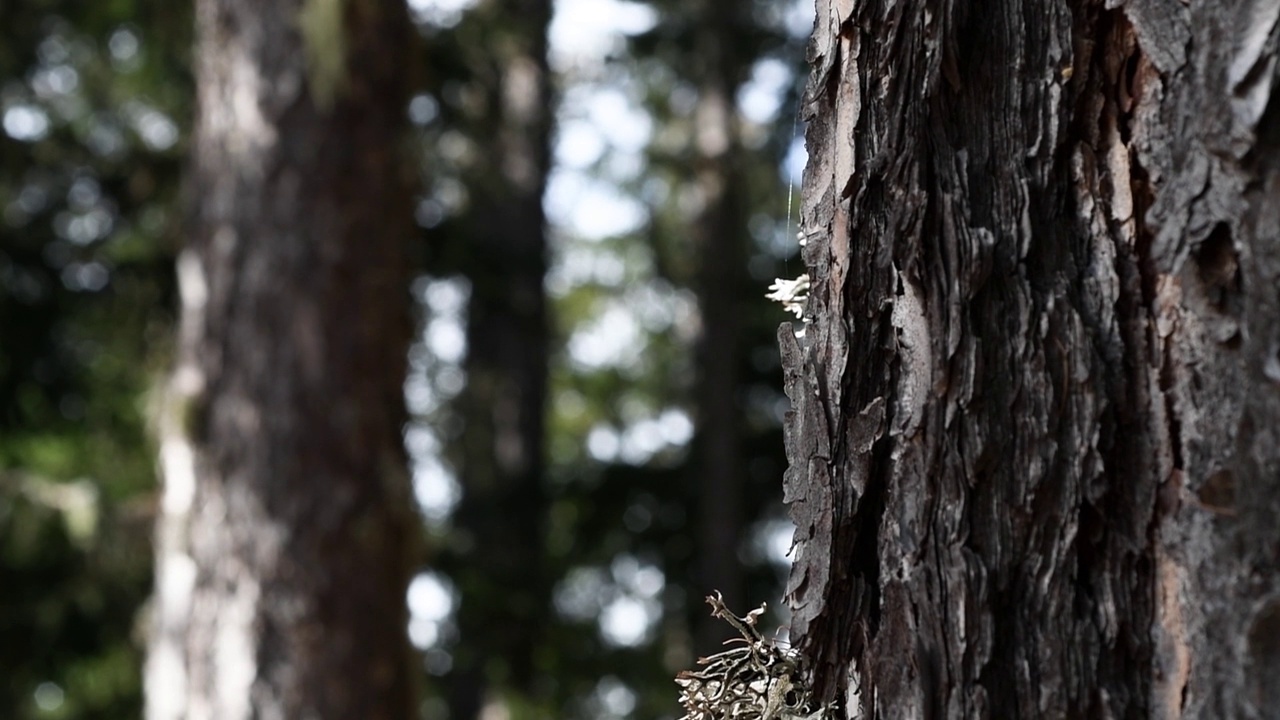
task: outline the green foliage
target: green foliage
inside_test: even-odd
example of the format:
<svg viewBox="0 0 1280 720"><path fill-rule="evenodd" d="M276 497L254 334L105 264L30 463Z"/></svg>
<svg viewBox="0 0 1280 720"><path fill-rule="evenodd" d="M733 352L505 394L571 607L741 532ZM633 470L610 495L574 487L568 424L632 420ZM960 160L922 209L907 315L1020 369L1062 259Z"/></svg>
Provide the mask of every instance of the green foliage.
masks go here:
<svg viewBox="0 0 1280 720"><path fill-rule="evenodd" d="M150 587L150 529L155 462L145 423L145 394L164 363L169 334L171 233L189 85L185 70L190 17L185 5L146 0L81 3L51 1L0 4L6 42L0 49L0 168L0 466L0 668L0 718L136 718L141 710L139 613Z"/></svg>
<svg viewBox="0 0 1280 720"><path fill-rule="evenodd" d="M519 697L505 677L501 657L488 665L488 678L508 707L534 708L532 717L612 718L606 697L631 696L630 717L674 717L676 706L672 677L678 667L692 664L693 625L704 613L697 599L711 589L693 584L699 512L696 436L640 452L619 449L664 418L683 417L696 421L694 341L697 337L696 254L691 241L691 202L696 195L695 121L686 104L698 93L705 53L697 8L685 3L655 3L657 24L601 65L566 69L555 80L562 97L573 100L585 85L620 94L652 120L652 140L637 162L607 149L585 170L641 205L647 218L639 228L611 237L579 237L562 227L554 228L549 288L554 320L543 505L519 509L543 516L544 546L507 548L521 562L540 565L556 581L553 595L541 599L543 650L534 661L547 686L539 697ZM794 260L794 243L784 243L786 186L777 167L790 142L792 97L787 97L776 124L748 129L757 138L731 158L741 183L740 214L733 219L749 247L750 281L723 290L734 295L743 334L738 358L745 467L742 491L749 523L744 543L752 598L777 599L779 568L751 551L754 533L781 514L782 444L779 421L782 404L774 328L787 317L763 298L766 286ZM474 236L475 217L502 211L487 200L483 188L500 183L499 168L483 160L496 131L484 109L497 77L489 52L520 18L492 13L492 2L438 25L424 25L433 76L422 130L427 192L420 217L428 236L427 272L437 277L463 274L473 286L497 268ZM748 3L728 21L740 32L734 89L746 81L756 60L774 56L790 67L798 66L799 44L785 35L767 3ZM460 638L448 623L427 656L441 678L433 687L441 700L463 676L430 658L498 655L506 636L527 630L494 623L489 633ZM431 567L447 573L462 605L496 608L512 600L510 590L474 580L477 568L437 561ZM658 618L644 637L622 644L602 631L606 616L620 602L657 606ZM585 364L574 350L586 335L599 331L605 335L635 320L634 342L623 355ZM462 432L446 407L436 406L425 420L435 426L443 448ZM436 531L441 554L459 538L446 520ZM635 588L655 577L660 585L651 597ZM558 118L575 119L568 101Z"/></svg>
<svg viewBox="0 0 1280 720"><path fill-rule="evenodd" d="M146 426L147 394L169 363L180 160L191 106L189 4L148 0L0 3L0 115L19 107L29 132L20 139L0 131L0 576L0 718L120 718L140 715L141 610L150 582L154 457ZM554 84L564 98L584 86L613 90L652 121L650 143L632 158L609 148L583 170L644 209L640 225L610 237L580 237L561 226L554 235L547 286L553 314L546 446L548 461L535 503L514 510L536 514L546 536L540 547L511 547L509 562L536 565L553 590L531 597L455 560L471 539L444 515L432 520L427 566L441 572L462 603L483 613L524 601L541 620L534 629L496 624L475 636L461 638L447 617L424 655L437 711L464 666L475 666L515 717L606 718L630 697L632 717L671 717L677 714L672 674L692 663L694 626L707 588L693 585L698 507L697 433L671 432L695 421L696 255L690 237L696 195L695 120L689 106L705 79L705 23L694 4L654 1L657 22L597 66L562 69ZM501 56L530 37L519 13L496 13L485 2L450 24L425 24L429 86L416 101L426 191L419 207L425 272L501 292L503 263L543 262L543 258L510 258L479 230L501 208L502 167L489 153L499 132L491 106L503 90ZM744 500L751 534L779 513L783 462L774 327L786 317L761 297L772 278L798 270L784 215L786 188L776 168L790 140L791 96L774 122L757 126L740 117L744 140L732 157L742 196L731 224L749 244L750 279L731 288L743 333L739 355ZM340 90L346 56L339 42L343 0L307 0L300 17L317 104L331 102ZM799 52L767 2L748 2L726 19L736 32L731 77L737 91L761 58L774 57L795 68ZM464 384L455 365L419 347L411 360L426 373L432 393L415 420L434 429L435 454L447 462L467 435L447 403ZM512 686L517 661L493 652L511 633L536 632L534 691L522 694ZM586 363L575 349L593 331L613 331L624 320L635 324L632 348L618 356ZM602 631L607 614L629 603L657 613L645 635L622 642ZM752 602L778 597L778 568L750 551L745 558ZM96 523L91 534L69 516L64 499L86 488ZM657 426L671 436L640 451L632 441ZM441 320L424 305L425 322Z"/></svg>
<svg viewBox="0 0 1280 720"><path fill-rule="evenodd" d="M149 589L148 526L116 516L106 518L95 535L76 537L69 507L58 507L49 502L62 483L29 479L18 483L12 473L0 478L0 585L7 589L0 596L0 666L6 669L4 682L0 684L0 704L6 718L114 718L136 716L140 708L139 648L132 634L139 602Z"/></svg>

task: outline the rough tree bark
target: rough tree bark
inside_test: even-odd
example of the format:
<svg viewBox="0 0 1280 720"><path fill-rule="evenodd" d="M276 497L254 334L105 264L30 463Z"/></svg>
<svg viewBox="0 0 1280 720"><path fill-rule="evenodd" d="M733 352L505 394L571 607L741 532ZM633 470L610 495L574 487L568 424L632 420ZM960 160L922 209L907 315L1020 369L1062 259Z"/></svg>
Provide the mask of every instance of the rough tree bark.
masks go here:
<svg viewBox="0 0 1280 720"><path fill-rule="evenodd" d="M196 61L198 111L190 175L192 209L188 244L177 263L182 302L179 359L160 421L164 493L158 535L157 590L146 679L149 720L188 718L407 718L417 715L414 678L419 674L406 640L405 592L418 532L402 443L406 354L410 333L407 248L412 239L411 195L395 142L403 123L410 30L403 3L392 0L198 0Z"/></svg>
<svg viewBox="0 0 1280 720"><path fill-rule="evenodd" d="M797 530L796 559L787 595L794 612L793 639L811 661L819 693L842 699L848 717L1264 717L1280 704L1280 366L1280 127L1273 102L1280 4L1273 2L1182 3L1171 0L964 3L819 0L805 108L811 162L805 173L802 216L806 263L814 283L805 338L780 330L791 414L785 489Z"/></svg>

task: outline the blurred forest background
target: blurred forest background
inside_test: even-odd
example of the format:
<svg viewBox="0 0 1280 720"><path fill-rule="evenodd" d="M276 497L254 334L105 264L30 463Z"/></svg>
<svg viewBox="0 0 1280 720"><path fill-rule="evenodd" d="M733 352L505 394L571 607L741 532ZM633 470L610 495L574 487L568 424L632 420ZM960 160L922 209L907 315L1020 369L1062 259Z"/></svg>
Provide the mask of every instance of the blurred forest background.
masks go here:
<svg viewBox="0 0 1280 720"><path fill-rule="evenodd" d="M810 2L785 0L408 0L420 36L417 90L405 110L415 132L401 144L422 168L412 301L421 324L404 393L412 419L405 432L428 548L408 595L411 640L421 651L427 698L423 717L475 718L485 703L500 703L515 717L658 718L677 715L672 675L727 635L709 619L701 597L716 587L739 612L780 596L791 530L781 511L783 397L773 329L787 316L762 296L773 279L803 272L787 216L788 186L804 163L793 120L803 47L813 23ZM0 606L0 718L138 718L157 495L154 395L173 360L176 295L173 265L183 232L182 175L193 111L191 7L166 0L0 0ZM502 426L494 409L515 395L543 408L518 427ZM555 78L548 92L515 98L531 68ZM502 447L533 447L532 462L504 462Z"/></svg>

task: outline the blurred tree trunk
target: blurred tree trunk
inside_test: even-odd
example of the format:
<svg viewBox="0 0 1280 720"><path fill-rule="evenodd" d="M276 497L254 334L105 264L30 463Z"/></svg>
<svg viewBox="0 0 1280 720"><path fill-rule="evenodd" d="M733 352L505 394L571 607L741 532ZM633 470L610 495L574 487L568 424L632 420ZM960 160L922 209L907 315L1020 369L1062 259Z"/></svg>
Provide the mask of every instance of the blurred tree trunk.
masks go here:
<svg viewBox="0 0 1280 720"><path fill-rule="evenodd" d="M543 284L548 262L543 197L549 165L549 140L553 110L546 35L551 15L550 0L487 0L473 10L473 21L488 34L475 66L484 99L477 121L483 159L476 164L483 176L472 179L472 246L467 248L464 271L471 283L467 329L466 388L455 405L465 428L460 438L460 472L463 495L455 515L454 577L463 593L457 617L461 638L449 684L450 718L475 719L487 700L496 700L506 691L533 698L552 689L538 684L534 660L548 624L550 587L545 554L545 425L548 372L548 322Z"/></svg>
<svg viewBox="0 0 1280 720"><path fill-rule="evenodd" d="M178 364L160 420L164 482L153 631L146 674L149 720L180 718L409 718L417 715L414 678L419 672L407 644L405 596L417 531L401 436L405 415L402 389L410 331L406 252L412 237L410 194L396 149L404 112L410 26L402 2L322 0L198 0L196 61L198 108L189 188L193 205L188 244L177 262L183 309Z"/></svg>
<svg viewBox="0 0 1280 720"><path fill-rule="evenodd" d="M848 717L1265 717L1280 707L1280 452L1280 243L1280 124L1270 94L1276 75L1277 6L1201 3L997 2L971 14L966 3L819 1L805 113L810 122L802 215L814 321L798 343L787 325L780 332L789 397L787 494L798 540L789 591L793 639L813 662L819 693L849 700Z"/></svg>
<svg viewBox="0 0 1280 720"><path fill-rule="evenodd" d="M747 282L747 235L741 198L745 195L736 158L741 151L735 95L752 59L751 52L739 48L734 19L745 11L735 0L707 0L699 4L698 37L690 60L692 80L700 93L695 109L693 185L703 207L693 226L697 268L695 284L701 315L701 333L696 347L697 381L694 394L697 422L692 469L698 494L696 581L694 587L719 590L731 606L748 606L742 563L738 550L742 540L746 465L743 458L742 364L745 309L741 301ZM723 625L697 604L697 651L702 655L716 651L723 640Z"/></svg>

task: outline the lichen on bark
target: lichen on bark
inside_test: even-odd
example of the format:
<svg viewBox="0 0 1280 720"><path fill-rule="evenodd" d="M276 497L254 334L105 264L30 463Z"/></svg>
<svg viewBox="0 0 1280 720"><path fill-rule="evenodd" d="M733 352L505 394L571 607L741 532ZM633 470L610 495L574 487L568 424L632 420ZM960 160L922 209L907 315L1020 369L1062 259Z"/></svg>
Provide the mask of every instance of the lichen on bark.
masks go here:
<svg viewBox="0 0 1280 720"><path fill-rule="evenodd" d="M346 7L348 0L304 0L297 19L307 63L308 86L314 103L322 111L330 110L347 85L346 59L347 55L347 41L344 25Z"/></svg>

